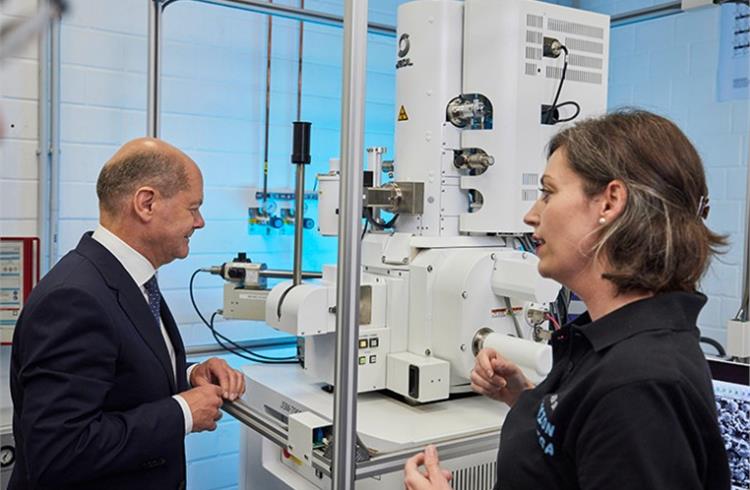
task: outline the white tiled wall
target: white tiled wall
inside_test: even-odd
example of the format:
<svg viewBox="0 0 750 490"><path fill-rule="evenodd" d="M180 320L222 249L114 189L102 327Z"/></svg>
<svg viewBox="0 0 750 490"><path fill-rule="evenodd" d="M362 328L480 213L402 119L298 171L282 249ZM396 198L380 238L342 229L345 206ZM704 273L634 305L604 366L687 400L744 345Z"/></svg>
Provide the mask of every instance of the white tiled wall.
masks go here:
<svg viewBox="0 0 750 490"><path fill-rule="evenodd" d="M636 105L667 116L679 125L695 145L703 159L708 179L711 211L707 223L713 230L728 235L731 244L727 253L714 261L702 284L702 289L710 298L699 319L702 334L717 339L724 345L726 337L725 324L738 310L741 293L742 258L745 228L745 200L747 193L747 169L750 101L717 102L717 69L719 61L720 7L709 7L662 18L614 28L611 37L609 108ZM612 14L622 13L624 9L649 7L649 1L627 2L627 7L619 1L583 0L581 6ZM729 5L720 8L734 8Z"/></svg>

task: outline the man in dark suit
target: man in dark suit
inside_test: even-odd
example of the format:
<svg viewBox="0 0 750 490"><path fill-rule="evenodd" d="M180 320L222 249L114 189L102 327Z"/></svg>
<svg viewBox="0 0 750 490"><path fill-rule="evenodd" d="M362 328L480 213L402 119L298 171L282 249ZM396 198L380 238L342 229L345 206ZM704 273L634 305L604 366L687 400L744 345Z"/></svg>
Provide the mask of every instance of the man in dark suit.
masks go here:
<svg viewBox="0 0 750 490"><path fill-rule="evenodd" d="M11 391L14 404L13 421L17 458L9 489L176 489L185 487L184 437L187 433L215 429L223 399L234 400L244 392L244 376L216 357L188 368L178 328L159 291L155 271L161 266L188 254L190 235L205 224L199 210L203 200L203 180L197 165L186 154L158 139L142 138L125 144L102 169L97 184L101 223L95 231L84 234L76 249L65 255L34 289L20 316L14 334L11 367Z"/></svg>

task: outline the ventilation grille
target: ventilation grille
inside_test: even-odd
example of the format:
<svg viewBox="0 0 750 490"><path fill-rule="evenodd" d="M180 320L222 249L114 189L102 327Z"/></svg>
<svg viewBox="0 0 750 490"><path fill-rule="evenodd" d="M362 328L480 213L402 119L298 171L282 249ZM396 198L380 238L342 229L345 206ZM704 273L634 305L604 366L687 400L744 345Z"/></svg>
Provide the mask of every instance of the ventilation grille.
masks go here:
<svg viewBox="0 0 750 490"><path fill-rule="evenodd" d="M543 28L543 17L537 15L527 14L527 27Z"/></svg>
<svg viewBox="0 0 750 490"><path fill-rule="evenodd" d="M538 197L538 191L535 189L523 189L522 192L522 196L521 194L522 201L536 201Z"/></svg>
<svg viewBox="0 0 750 490"><path fill-rule="evenodd" d="M603 59L599 58L582 55L574 54L569 55L569 66L578 66L586 68L597 69L601 70L603 67Z"/></svg>
<svg viewBox="0 0 750 490"><path fill-rule="evenodd" d="M526 57L527 59L536 60L541 60L543 52L542 49L534 47L528 46L526 48Z"/></svg>
<svg viewBox="0 0 750 490"><path fill-rule="evenodd" d="M549 19L548 24L548 29L552 31L568 33L569 34L578 35L600 39L603 39L604 35L604 30L599 27L572 22L555 19Z"/></svg>
<svg viewBox="0 0 750 490"><path fill-rule="evenodd" d="M496 462L492 462L459 469L453 472L452 487L456 490L466 490L489 489L493 487L496 479Z"/></svg>
<svg viewBox="0 0 750 490"><path fill-rule="evenodd" d="M534 173L523 173L522 176L522 185L527 186L537 186L539 181L538 174Z"/></svg>
<svg viewBox="0 0 750 490"><path fill-rule="evenodd" d="M543 42L543 36L542 32L537 31L527 30L526 33L526 41L527 43L541 46Z"/></svg>
<svg viewBox="0 0 750 490"><path fill-rule="evenodd" d="M590 53L602 55L604 51L604 47L602 43L598 42L574 38L566 37L565 41L565 45L571 50L582 51Z"/></svg>
<svg viewBox="0 0 750 490"><path fill-rule="evenodd" d="M538 71L537 70L537 65L533 63L526 63L525 66L525 74L528 75L537 75Z"/></svg>
<svg viewBox="0 0 750 490"><path fill-rule="evenodd" d="M602 84L602 74L597 72L591 72L576 70L572 70L569 68L566 74L566 81L572 81L595 84ZM562 67L556 67L546 66L546 78L560 79L562 74Z"/></svg>

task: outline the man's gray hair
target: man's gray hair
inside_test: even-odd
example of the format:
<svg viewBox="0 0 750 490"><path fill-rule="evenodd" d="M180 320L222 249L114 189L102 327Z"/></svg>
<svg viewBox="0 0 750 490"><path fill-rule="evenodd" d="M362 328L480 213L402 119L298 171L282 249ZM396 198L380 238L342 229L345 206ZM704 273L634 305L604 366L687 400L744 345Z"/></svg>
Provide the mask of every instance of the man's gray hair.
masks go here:
<svg viewBox="0 0 750 490"><path fill-rule="evenodd" d="M102 169L98 177L96 189L101 207L110 214L117 214L121 208L123 199L132 195L141 186L151 186L164 197L168 198L189 187L188 176L185 163L171 155L151 150L142 150L130 153L126 156L112 158Z"/></svg>

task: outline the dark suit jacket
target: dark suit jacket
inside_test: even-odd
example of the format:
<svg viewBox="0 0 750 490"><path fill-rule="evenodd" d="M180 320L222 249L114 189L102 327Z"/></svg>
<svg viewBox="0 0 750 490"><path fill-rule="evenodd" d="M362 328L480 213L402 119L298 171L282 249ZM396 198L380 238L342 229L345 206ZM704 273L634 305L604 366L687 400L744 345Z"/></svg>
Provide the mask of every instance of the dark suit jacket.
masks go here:
<svg viewBox="0 0 750 490"><path fill-rule="evenodd" d="M184 419L180 406L170 395L187 390L185 352L176 324L165 303L161 301L161 316L175 349L177 381L174 377L164 340L139 287L114 256L86 233L75 249L62 258L34 289L19 318L14 334L11 365L11 390L14 406L13 426L16 444L17 458L9 489L173 489L185 486Z"/></svg>

